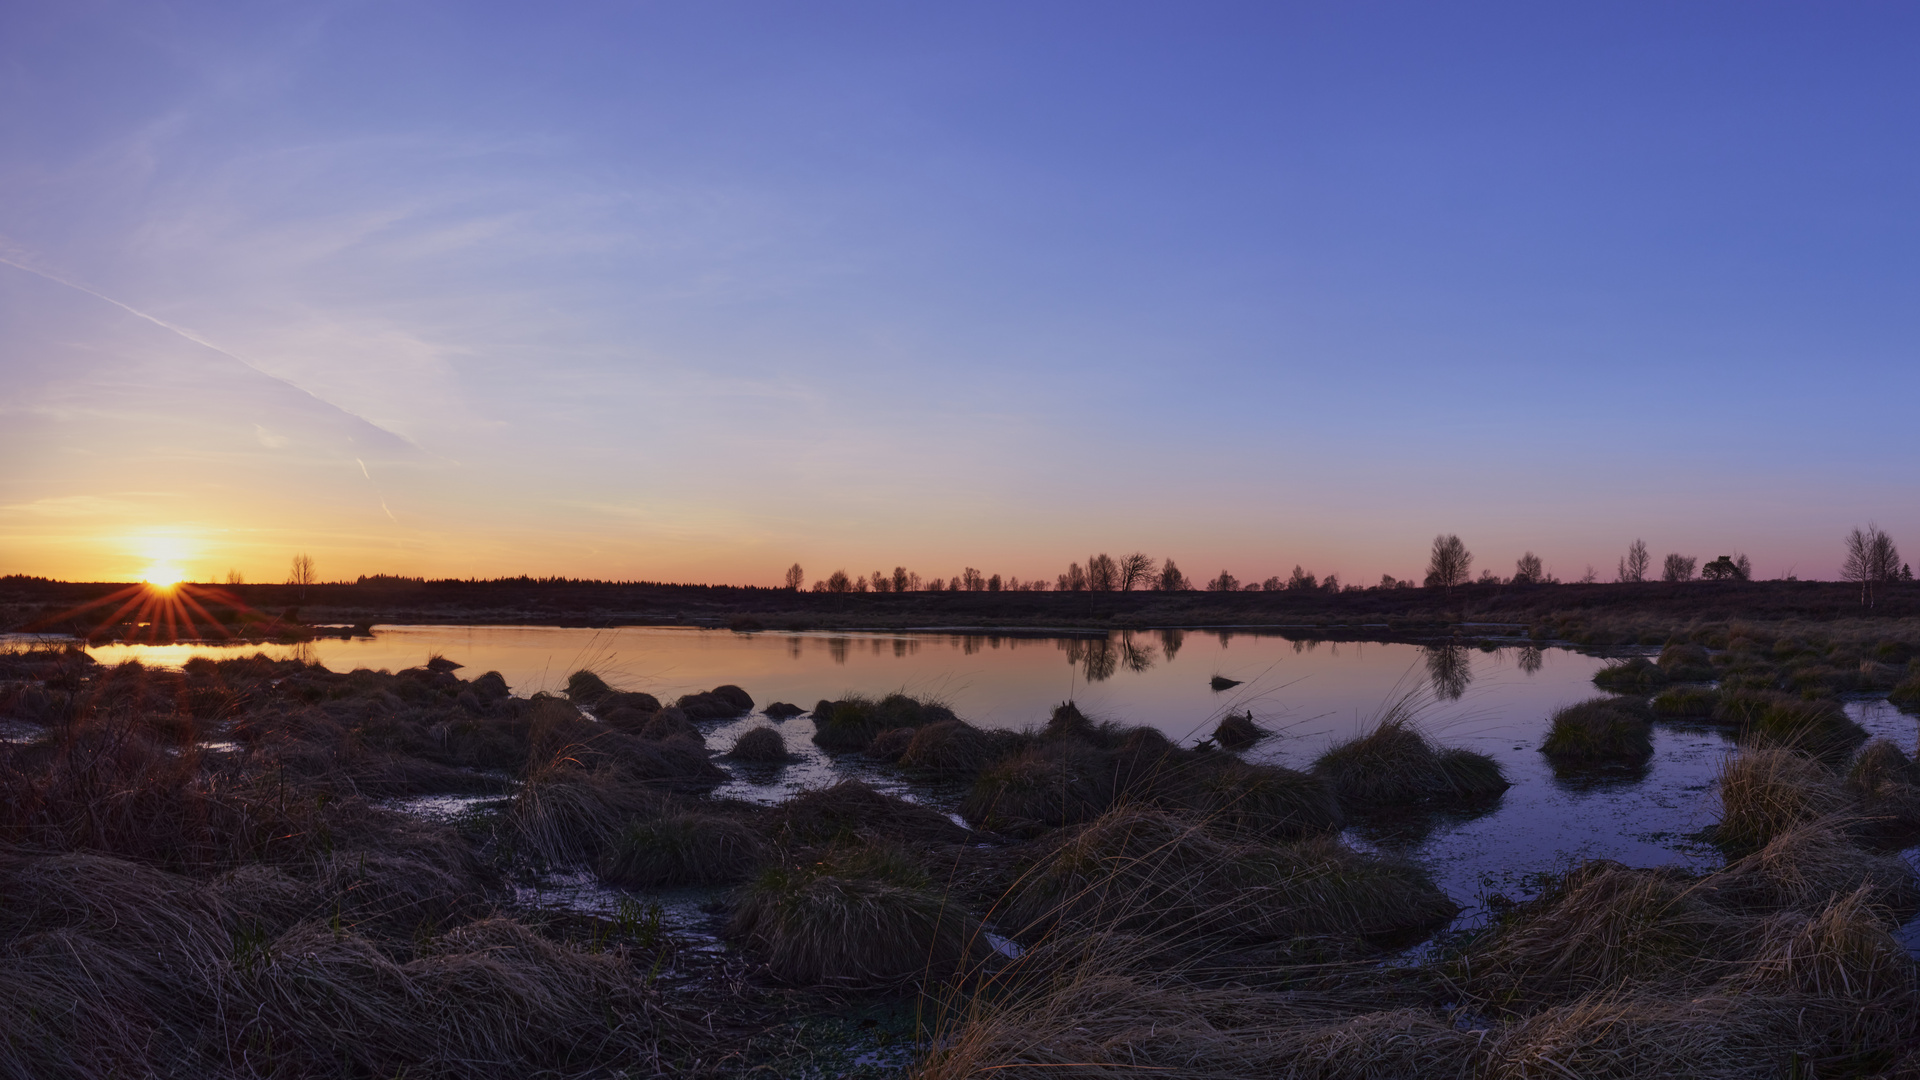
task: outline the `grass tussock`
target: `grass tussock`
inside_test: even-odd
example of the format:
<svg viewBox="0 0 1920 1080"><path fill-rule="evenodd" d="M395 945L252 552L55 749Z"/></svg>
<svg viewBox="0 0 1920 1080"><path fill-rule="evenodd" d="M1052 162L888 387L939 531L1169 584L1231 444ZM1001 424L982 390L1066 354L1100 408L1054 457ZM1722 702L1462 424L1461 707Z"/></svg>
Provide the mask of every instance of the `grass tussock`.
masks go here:
<svg viewBox="0 0 1920 1080"><path fill-rule="evenodd" d="M949 979L961 975L985 958L987 950L976 921L961 905L949 899L913 861L888 847L866 845L836 850L811 864L771 867L740 892L727 934L764 958L771 976L791 985L867 987Z"/></svg>
<svg viewBox="0 0 1920 1080"><path fill-rule="evenodd" d="M1646 718L1614 698L1597 698L1560 709L1553 716L1541 750L1559 770L1600 765L1642 765L1653 756L1651 725Z"/></svg>
<svg viewBox="0 0 1920 1080"><path fill-rule="evenodd" d="M1077 739L1057 739L1045 741L984 770L961 803L960 815L979 827L1014 836L1033 837L1049 829L1090 821L1112 806L1115 794L1112 761L1108 755Z"/></svg>
<svg viewBox="0 0 1920 1080"><path fill-rule="evenodd" d="M1279 941L1305 935L1362 938L1396 935L1442 923L1458 910L1415 865L1360 854L1329 838L1278 844L1223 839L1195 817L1121 808L1065 836L1025 874L1010 895L1002 921L1029 942L1060 932L1106 931L1251 943Z"/></svg>
<svg viewBox="0 0 1920 1080"><path fill-rule="evenodd" d="M1567 999L1655 978L1712 981L1718 969L1702 961L1730 956L1732 920L1686 882L1655 871L1638 870L1605 861L1589 863L1566 875L1555 887L1504 924L1459 961L1463 979L1487 1000L1508 1006L1546 999Z"/></svg>
<svg viewBox="0 0 1920 1080"><path fill-rule="evenodd" d="M866 750L880 732L900 728L918 728L957 719L951 709L940 703L918 699L895 692L877 700L854 694L836 701L820 701L812 711L815 726L814 743L831 752L857 752Z"/></svg>
<svg viewBox="0 0 1920 1080"><path fill-rule="evenodd" d="M1671 718L1704 719L1712 716L1719 702L1719 693L1711 688L1699 686L1677 686L1661 691L1651 699L1651 710L1657 716Z"/></svg>
<svg viewBox="0 0 1920 1080"><path fill-rule="evenodd" d="M632 819L609 844L597 867L600 878L613 884L639 888L663 888L696 885L736 884L748 879L771 859L772 851L754 824L712 814L682 811Z"/></svg>
<svg viewBox="0 0 1920 1080"><path fill-rule="evenodd" d="M996 748L987 733L961 720L955 719L931 724L918 728L898 759L902 766L940 777L971 779L985 769L996 756Z"/></svg>
<svg viewBox="0 0 1920 1080"><path fill-rule="evenodd" d="M1715 842L1735 853L1755 851L1785 832L1842 811L1849 801L1837 777L1821 763L1782 746L1757 746L1729 756L1722 764L1718 779L1722 815L1713 830Z"/></svg>
<svg viewBox="0 0 1920 1080"><path fill-rule="evenodd" d="M1659 690L1669 681L1667 673L1657 664L1640 655L1602 667L1593 677L1594 686L1611 693L1647 695Z"/></svg>
<svg viewBox="0 0 1920 1080"><path fill-rule="evenodd" d="M1443 750L1431 742L1398 706L1368 732L1329 748L1314 762L1311 772L1331 785L1343 808L1349 813L1362 814L1432 805L1468 805L1497 797L1510 785L1492 758L1462 749Z"/></svg>
<svg viewBox="0 0 1920 1080"><path fill-rule="evenodd" d="M1215 727L1212 737L1219 746L1230 751L1238 751L1250 748L1271 734L1254 722L1250 712L1243 714L1227 713Z"/></svg>
<svg viewBox="0 0 1920 1080"><path fill-rule="evenodd" d="M924 844L965 843L971 838L968 830L931 808L879 792L863 781L848 779L823 788L807 790L792 797L774 809L773 828L783 837L802 844L829 844L864 837L879 837L900 843Z"/></svg>
<svg viewBox="0 0 1920 1080"><path fill-rule="evenodd" d="M1920 886L1902 858L1861 849L1838 823L1819 819L1781 831L1758 850L1744 856L1704 879L1701 887L1711 892L1719 903L1746 911L1813 913L1862 888L1875 906L1904 917L1920 910Z"/></svg>
<svg viewBox="0 0 1920 1080"><path fill-rule="evenodd" d="M784 738L776 728L762 726L753 728L739 736L727 755L738 761L760 763L779 763L791 760L792 756L787 750Z"/></svg>
<svg viewBox="0 0 1920 1080"><path fill-rule="evenodd" d="M1189 805L1215 830L1226 829L1269 839L1290 840L1336 831L1345 823L1338 801L1323 779L1283 767L1228 761L1200 773Z"/></svg>

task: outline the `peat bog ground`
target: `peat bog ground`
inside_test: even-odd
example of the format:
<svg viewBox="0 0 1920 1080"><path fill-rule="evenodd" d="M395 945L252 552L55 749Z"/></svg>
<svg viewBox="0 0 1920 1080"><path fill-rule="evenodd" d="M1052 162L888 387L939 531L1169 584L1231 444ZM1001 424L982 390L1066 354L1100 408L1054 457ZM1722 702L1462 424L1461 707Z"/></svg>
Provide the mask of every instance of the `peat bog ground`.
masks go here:
<svg viewBox="0 0 1920 1080"><path fill-rule="evenodd" d="M1305 760L1275 758L1276 736L1232 711L1189 738L1062 704L1021 727L978 725L938 701L881 690L792 703L797 716L724 681L664 701L583 669L523 697L501 676L437 659L401 671L335 671L291 657L190 658L178 668L96 661L77 645L17 645L0 666L0 1076L1137 1076L1893 1076L1920 1072L1920 977L1899 930L1920 908L1920 888L1901 853L1920 841L1920 781L1911 734L1874 740L1858 721L1863 702L1920 703L1920 625L1903 618L1659 619L1638 610L1549 616L1500 630L1514 650L1559 644L1615 653L1581 696L1540 717L1532 753L1570 784L1629 784L1666 732L1710 732L1728 743L1697 842L1712 854L1687 867L1585 861L1486 897L1479 919L1394 839L1486 812L1508 796L1512 769L1393 700ZM796 757L836 763L816 784L780 783ZM1477 630L1426 639L1435 656L1470 648Z"/></svg>

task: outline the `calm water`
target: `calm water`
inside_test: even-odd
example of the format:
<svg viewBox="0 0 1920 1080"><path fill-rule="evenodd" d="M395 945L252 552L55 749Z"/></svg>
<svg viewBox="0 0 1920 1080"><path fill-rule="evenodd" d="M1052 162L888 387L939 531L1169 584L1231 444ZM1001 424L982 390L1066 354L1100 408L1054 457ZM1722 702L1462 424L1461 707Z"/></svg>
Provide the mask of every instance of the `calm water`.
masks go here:
<svg viewBox="0 0 1920 1080"><path fill-rule="evenodd" d="M391 627L368 639L261 647L111 645L89 650L104 663L137 657L148 664L177 665L192 655L261 651L316 660L334 670L414 667L436 653L465 664L464 676L497 669L519 695L561 688L571 671L589 666L620 688L651 692L663 699L725 683L740 684L762 705L783 700L807 708L820 698L898 690L945 700L964 718L982 726L1015 728L1042 723L1053 705L1071 697L1093 717L1156 726L1179 741L1203 737L1225 712L1246 710L1277 735L1247 756L1304 768L1330 743L1365 730L1386 704L1412 691L1423 697L1420 722L1437 740L1490 754L1501 762L1514 786L1492 809L1477 816L1442 818L1419 830L1353 833L1352 840L1417 856L1472 917L1488 891L1523 892L1527 876L1598 856L1642 866L1676 863L1701 868L1718 858L1695 835L1715 819L1712 777L1731 744L1716 730L1664 723L1655 729L1656 756L1643 776L1606 782L1557 780L1537 750L1554 709L1596 695L1590 677L1604 661L1565 650L1439 648L1405 644L1296 642L1268 634L1153 631L1099 638L1033 638L907 634L754 633L668 628ZM849 773L948 810L958 793L910 786L891 770L832 762L810 745L811 722L803 716L779 725L801 762L759 773L740 769L719 794L768 802ZM1860 702L1849 708L1869 731L1913 748L1916 722L1881 703ZM757 716L707 726L709 746L724 750L743 729L768 722ZM1217 694L1208 685L1215 674L1243 682Z"/></svg>

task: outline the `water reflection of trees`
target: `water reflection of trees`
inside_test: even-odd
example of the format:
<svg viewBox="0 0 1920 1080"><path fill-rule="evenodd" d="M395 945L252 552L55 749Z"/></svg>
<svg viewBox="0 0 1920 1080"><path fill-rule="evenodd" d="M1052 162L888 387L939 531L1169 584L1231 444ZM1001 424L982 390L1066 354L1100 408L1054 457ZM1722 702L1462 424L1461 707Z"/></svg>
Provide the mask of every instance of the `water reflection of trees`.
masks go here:
<svg viewBox="0 0 1920 1080"><path fill-rule="evenodd" d="M847 661L850 644L850 639L843 637L829 638L827 645L831 658L836 665L844 665Z"/></svg>
<svg viewBox="0 0 1920 1080"><path fill-rule="evenodd" d="M1080 668L1084 679L1090 683L1103 681L1111 677L1117 669L1118 653L1113 642L1107 639L1071 639L1067 645L1068 663Z"/></svg>
<svg viewBox="0 0 1920 1080"><path fill-rule="evenodd" d="M1163 629L1158 632L1163 654L1170 663L1184 644L1185 635L1184 631L1177 629Z"/></svg>
<svg viewBox="0 0 1920 1080"><path fill-rule="evenodd" d="M1466 647L1458 644L1423 646L1426 666L1436 695L1445 700L1458 700L1472 681L1470 654Z"/></svg>
<svg viewBox="0 0 1920 1080"><path fill-rule="evenodd" d="M1132 632L1124 634L1119 647L1119 662L1130 671L1140 673L1152 667L1156 658L1154 647L1150 644L1135 641Z"/></svg>
<svg viewBox="0 0 1920 1080"><path fill-rule="evenodd" d="M1525 645L1518 650L1518 665L1522 671L1529 675L1535 674L1543 668L1543 655L1541 649L1534 645Z"/></svg>

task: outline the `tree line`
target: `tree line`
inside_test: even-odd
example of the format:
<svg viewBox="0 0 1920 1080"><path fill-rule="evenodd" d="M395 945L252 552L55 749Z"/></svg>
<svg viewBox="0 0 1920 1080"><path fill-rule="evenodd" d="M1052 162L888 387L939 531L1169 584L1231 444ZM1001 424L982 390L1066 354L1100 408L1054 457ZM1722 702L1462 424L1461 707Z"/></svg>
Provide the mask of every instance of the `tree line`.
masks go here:
<svg viewBox="0 0 1920 1080"><path fill-rule="evenodd" d="M1289 576L1243 581L1226 569L1197 586L1170 557L1159 561L1139 551L1117 558L1101 553L1071 564L1052 580L986 573L969 566L953 577L925 577L902 566L861 576L838 570L812 583L811 592L832 593L1056 591L1060 592L1175 591L1244 592L1312 591L1334 593L1416 588L1416 582L1384 574L1377 584L1342 583L1337 573L1320 577L1297 564ZM1531 549L1517 558L1511 576L1486 567L1476 578L1472 573L1474 556L1457 534L1436 534L1430 549L1426 573L1419 586L1446 591L1468 585L1554 585L1563 583ZM1910 567L1901 561L1894 540L1874 524L1847 533L1841 580L1860 584L1862 604L1872 605L1876 586L1912 579ZM1669 583L1752 580L1752 563L1745 553L1722 554L1702 565L1697 557L1670 551L1657 571L1657 580ZM1641 583L1655 580L1651 551L1643 539L1635 539L1618 561L1614 582ZM798 592L805 587L805 571L797 561L785 572L784 587ZM1594 584L1601 576L1590 564L1574 583Z"/></svg>

